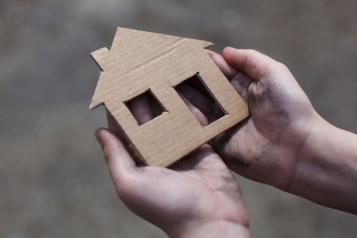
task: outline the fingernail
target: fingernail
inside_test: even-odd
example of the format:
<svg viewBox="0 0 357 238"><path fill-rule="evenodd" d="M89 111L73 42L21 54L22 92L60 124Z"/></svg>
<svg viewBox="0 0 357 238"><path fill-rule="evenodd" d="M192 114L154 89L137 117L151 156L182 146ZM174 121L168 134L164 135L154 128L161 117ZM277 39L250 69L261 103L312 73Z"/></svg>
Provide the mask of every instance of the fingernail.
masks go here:
<svg viewBox="0 0 357 238"><path fill-rule="evenodd" d="M214 55L215 55L213 51L209 50L207 50L208 55L212 57L214 57Z"/></svg>

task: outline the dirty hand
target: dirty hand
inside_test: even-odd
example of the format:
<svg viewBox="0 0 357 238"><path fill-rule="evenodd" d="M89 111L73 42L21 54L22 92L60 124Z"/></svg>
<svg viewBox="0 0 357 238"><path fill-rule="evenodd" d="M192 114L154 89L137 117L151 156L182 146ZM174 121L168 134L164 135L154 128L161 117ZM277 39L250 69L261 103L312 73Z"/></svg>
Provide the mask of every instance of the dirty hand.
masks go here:
<svg viewBox="0 0 357 238"><path fill-rule="evenodd" d="M123 143L122 134L114 118L108 114L109 129L98 129L95 135L102 146L107 165L118 194L123 201L133 212L164 230L171 237L217 237L223 235L227 237L249 237L248 220L247 213L239 186L230 172L219 156L215 153L209 145L203 146L169 168L142 166L137 165L127 151ZM133 105L132 111L142 122L150 120L151 116L150 106L145 98L140 98L140 102Z"/></svg>
<svg viewBox="0 0 357 238"><path fill-rule="evenodd" d="M257 181L269 184L284 190L290 187L294 179L294 172L309 133L317 115L309 100L296 81L286 66L254 50L240 50L232 48L225 48L223 56L210 52L212 58L235 88L248 104L251 113L251 117L223 136L216 138L215 145L219 151L224 157L231 168L240 174Z"/></svg>
<svg viewBox="0 0 357 238"><path fill-rule="evenodd" d="M208 53L236 89L249 105L251 116L234 128L214 140L215 149L223 158L231 169L246 177L304 197L320 204L351 212L357 213L357 206L354 202L357 198L357 136L351 133L336 128L320 117L314 109L308 98L286 66L254 50L243 50L231 48L225 48L222 56L213 52ZM209 102L200 91L192 87L183 92L198 109L211 112L218 111L214 109L207 109Z"/></svg>

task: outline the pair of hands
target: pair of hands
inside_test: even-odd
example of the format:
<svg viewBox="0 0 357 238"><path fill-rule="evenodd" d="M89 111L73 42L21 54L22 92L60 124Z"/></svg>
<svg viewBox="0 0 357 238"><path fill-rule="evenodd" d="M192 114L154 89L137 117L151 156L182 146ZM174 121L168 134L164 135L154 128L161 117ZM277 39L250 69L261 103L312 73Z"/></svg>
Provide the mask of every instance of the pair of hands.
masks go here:
<svg viewBox="0 0 357 238"><path fill-rule="evenodd" d="M212 52L208 53L237 91L247 101L252 116L224 134L214 139L213 148L207 143L169 168L137 166L127 151L123 136L114 118L108 115L108 129L97 129L96 137L102 146L108 167L119 196L133 212L161 228L171 237L215 237L224 231L225 236L237 235L249 237L249 220L240 189L230 170L234 171L245 177L274 186L283 190L303 196L316 202L346 210L351 207L344 207L332 199L325 199L324 192L308 193L303 189L305 183L309 184L313 174L313 156L317 149L310 146L316 139L315 134L331 127L316 113L309 100L286 66L254 50L241 50L227 47L221 55ZM207 121L202 111L214 111L205 100L205 96L194 88L186 87L182 93L183 98L191 97L185 102L203 123ZM137 104L132 106L133 113L144 122L152 119L152 112L146 99L142 97ZM324 185L317 177L317 184Z"/></svg>

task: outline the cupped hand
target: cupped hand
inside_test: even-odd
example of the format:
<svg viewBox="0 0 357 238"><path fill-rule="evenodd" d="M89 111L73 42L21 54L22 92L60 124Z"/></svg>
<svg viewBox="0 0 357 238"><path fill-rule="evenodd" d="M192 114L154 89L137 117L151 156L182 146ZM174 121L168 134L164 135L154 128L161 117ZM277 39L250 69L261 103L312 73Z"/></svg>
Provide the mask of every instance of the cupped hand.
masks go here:
<svg viewBox="0 0 357 238"><path fill-rule="evenodd" d="M213 52L209 52L210 56L236 89L249 105L251 116L234 128L215 139L215 148L223 158L231 169L246 177L286 190L290 187L294 180L294 174L300 155L303 150L311 129L319 118L307 97L286 66L254 50L245 50L230 48L225 48L222 56ZM209 108L208 101L201 98L205 96L193 87L182 93L190 96L191 101L198 109ZM213 108L205 111L215 111Z"/></svg>
<svg viewBox="0 0 357 238"><path fill-rule="evenodd" d="M114 118L108 113L109 129L100 129L96 130L96 136L102 147L107 164L118 195L133 212L164 230L171 237L193 237L197 236L208 237L213 237L224 230L225 235L230 232L236 235L248 236L248 217L239 185L220 157L213 150L207 143L183 159L168 168L145 166L138 166L126 149L126 144L123 135ZM147 99L143 97L131 108L136 117L143 122L148 120L153 116Z"/></svg>

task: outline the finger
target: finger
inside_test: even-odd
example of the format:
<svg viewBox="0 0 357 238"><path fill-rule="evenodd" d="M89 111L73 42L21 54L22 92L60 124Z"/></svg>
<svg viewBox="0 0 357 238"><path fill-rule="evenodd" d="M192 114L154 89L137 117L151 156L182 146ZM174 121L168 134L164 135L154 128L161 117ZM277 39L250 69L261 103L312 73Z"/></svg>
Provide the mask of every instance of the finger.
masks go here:
<svg viewBox="0 0 357 238"><path fill-rule="evenodd" d="M235 76L231 79L231 83L236 90L247 103L248 99L248 91L249 87L253 80L243 73L237 72Z"/></svg>
<svg viewBox="0 0 357 238"><path fill-rule="evenodd" d="M133 175L136 170L135 162L131 157L119 139L108 130L101 128L97 129L95 134L98 141L101 144L106 162L110 173L115 184L118 184L124 181L128 176Z"/></svg>
<svg viewBox="0 0 357 238"><path fill-rule="evenodd" d="M230 47L226 47L223 52L223 56L226 61L237 70L245 73L253 79L258 80L266 76L272 72L277 64L277 62L271 58L259 52L254 50L237 49Z"/></svg>
<svg viewBox="0 0 357 238"><path fill-rule="evenodd" d="M177 90L179 94L184 96L186 100L192 102L191 104L192 104L204 113L206 113L210 112L210 106L211 106L209 98L208 98L200 92L191 86L186 84L184 84L177 88Z"/></svg>
<svg viewBox="0 0 357 238"><path fill-rule="evenodd" d="M109 130L118 138L127 150L131 152L131 156L136 159L135 161L137 166L141 164L142 160L141 162L140 156L137 153L130 141L123 130L119 125L116 120L107 109L107 121Z"/></svg>
<svg viewBox="0 0 357 238"><path fill-rule="evenodd" d="M231 66L230 66L224 58L220 55L212 51L209 51L208 53L216 64L221 70L224 74L231 82L233 86L240 95L242 96L245 101L247 101L248 97L248 88L252 81L247 75L236 70Z"/></svg>
<svg viewBox="0 0 357 238"><path fill-rule="evenodd" d="M227 63L225 59L221 55L209 50L207 50L209 55L215 63L220 69L223 73L228 79L231 79L236 75L237 71Z"/></svg>
<svg viewBox="0 0 357 238"><path fill-rule="evenodd" d="M192 112L202 125L208 125L208 120L204 114L195 106L186 98L183 94L179 93L180 96L188 107L189 107L190 111Z"/></svg>
<svg viewBox="0 0 357 238"><path fill-rule="evenodd" d="M127 104L129 108L132 112L134 116L137 120L139 124L143 124L148 121L149 121L153 118L153 114L147 97L146 95L141 95L132 100Z"/></svg>
<svg viewBox="0 0 357 238"><path fill-rule="evenodd" d="M150 112L149 117L150 115L150 120L159 115L163 113L164 109L165 110L163 105L153 96L148 98L148 103L150 106L151 107L147 110Z"/></svg>
<svg viewBox="0 0 357 238"><path fill-rule="evenodd" d="M124 133L123 131L118 124L116 120L108 110L106 110L107 120L108 127L110 131L114 134L121 140L122 140L126 137L124 137Z"/></svg>

